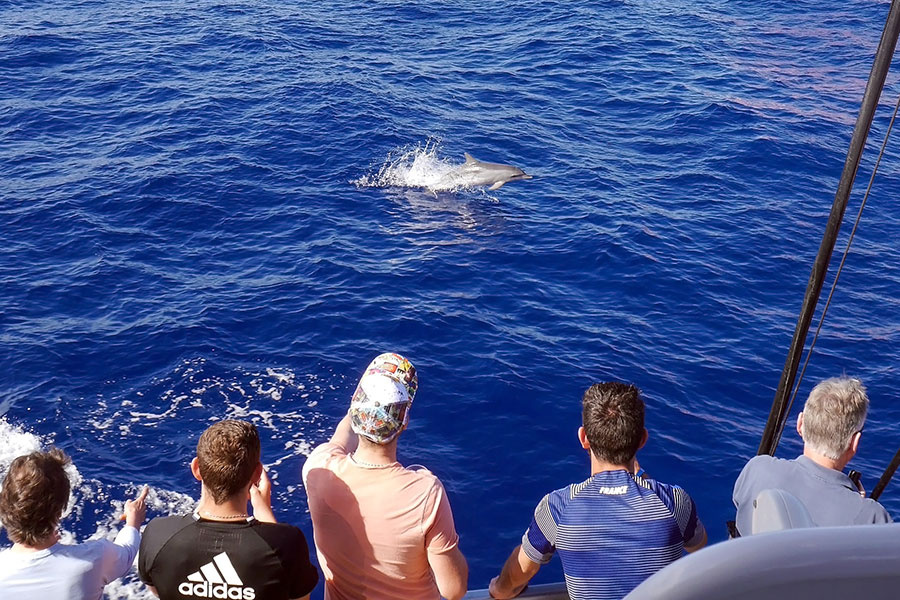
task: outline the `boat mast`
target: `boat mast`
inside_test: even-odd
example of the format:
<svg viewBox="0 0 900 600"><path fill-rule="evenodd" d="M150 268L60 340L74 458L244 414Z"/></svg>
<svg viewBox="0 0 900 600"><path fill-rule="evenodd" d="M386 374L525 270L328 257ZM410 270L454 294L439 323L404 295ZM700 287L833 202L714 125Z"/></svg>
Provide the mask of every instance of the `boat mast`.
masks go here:
<svg viewBox="0 0 900 600"><path fill-rule="evenodd" d="M787 417L788 399L793 386L811 321L818 301L841 224L873 118L881 95L900 32L900 0L892 0L891 5L869 77L840 180L824 235L818 251L808 283L795 331L757 454L774 454Z"/></svg>

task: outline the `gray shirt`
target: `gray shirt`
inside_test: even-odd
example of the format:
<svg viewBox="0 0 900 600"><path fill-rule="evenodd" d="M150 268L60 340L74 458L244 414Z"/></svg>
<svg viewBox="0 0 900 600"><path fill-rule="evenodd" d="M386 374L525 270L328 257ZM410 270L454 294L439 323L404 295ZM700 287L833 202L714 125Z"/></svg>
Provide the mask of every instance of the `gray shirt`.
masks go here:
<svg viewBox="0 0 900 600"><path fill-rule="evenodd" d="M751 531L753 501L760 492L766 489L783 489L798 498L806 507L814 523L818 526L831 526L891 523L892 519L879 503L871 499L861 497L852 481L842 472L824 467L803 456L793 460L778 459L767 455L760 455L750 460L742 471L734 486L733 500L737 509L736 524L741 535L749 535Z"/></svg>

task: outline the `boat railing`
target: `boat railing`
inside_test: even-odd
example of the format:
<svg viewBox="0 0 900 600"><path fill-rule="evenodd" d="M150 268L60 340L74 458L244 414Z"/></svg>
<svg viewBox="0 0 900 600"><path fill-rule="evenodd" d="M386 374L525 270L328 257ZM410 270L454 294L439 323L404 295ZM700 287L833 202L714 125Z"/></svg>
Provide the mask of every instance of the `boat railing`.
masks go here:
<svg viewBox="0 0 900 600"><path fill-rule="evenodd" d="M530 585L517 599L521 598L533 600L569 600L569 596L566 590L565 582L534 585ZM476 590L470 591L464 596L464 600L490 600L491 597L487 589Z"/></svg>

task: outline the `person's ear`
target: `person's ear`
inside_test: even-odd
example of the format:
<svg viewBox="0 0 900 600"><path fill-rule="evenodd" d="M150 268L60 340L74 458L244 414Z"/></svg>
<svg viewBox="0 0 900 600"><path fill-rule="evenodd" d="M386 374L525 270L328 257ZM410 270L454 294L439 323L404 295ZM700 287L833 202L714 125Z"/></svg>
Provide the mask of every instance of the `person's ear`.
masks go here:
<svg viewBox="0 0 900 600"><path fill-rule="evenodd" d="M861 437L862 433L863 432L859 431L854 434L851 438L849 449L855 455L858 449L858 447Z"/></svg>
<svg viewBox="0 0 900 600"><path fill-rule="evenodd" d="M588 440L586 436L586 432L583 426L579 427L577 436L582 447L587 450L590 450L590 445Z"/></svg>
<svg viewBox="0 0 900 600"><path fill-rule="evenodd" d="M261 462L259 462L253 472L250 483L253 485L258 484L262 474L263 466Z"/></svg>
<svg viewBox="0 0 900 600"><path fill-rule="evenodd" d="M190 465L191 472L195 479L202 482L202 478L200 474L199 465L199 461L197 457L194 457L191 462Z"/></svg>
<svg viewBox="0 0 900 600"><path fill-rule="evenodd" d="M639 443L638 450L639 450L644 447L649 438L649 434L648 430L644 427L640 445Z"/></svg>
<svg viewBox="0 0 900 600"><path fill-rule="evenodd" d="M803 438L803 414L802 412L798 414L797 420L797 424L796 428L799 435L800 435L801 439Z"/></svg>

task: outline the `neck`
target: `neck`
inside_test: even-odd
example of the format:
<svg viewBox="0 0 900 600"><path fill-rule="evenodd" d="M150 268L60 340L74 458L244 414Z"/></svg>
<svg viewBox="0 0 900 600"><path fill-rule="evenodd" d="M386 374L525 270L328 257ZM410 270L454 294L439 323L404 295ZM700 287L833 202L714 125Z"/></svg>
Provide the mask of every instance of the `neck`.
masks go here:
<svg viewBox="0 0 900 600"><path fill-rule="evenodd" d="M384 445L375 444L364 438L360 437L359 445L354 453L354 458L362 462L377 465L387 465L397 462L397 445L396 440Z"/></svg>
<svg viewBox="0 0 900 600"><path fill-rule="evenodd" d="M831 459L812 450L805 445L803 455L815 463L826 468L838 471L843 471L852 456L847 456L847 451L839 459Z"/></svg>
<svg viewBox="0 0 900 600"><path fill-rule="evenodd" d="M592 476L602 472L625 470L632 474L636 472L637 469L634 457L625 464L618 464L612 463L598 459L591 451L589 451L591 463L591 474Z"/></svg>
<svg viewBox="0 0 900 600"><path fill-rule="evenodd" d="M199 514L203 519L219 521L232 521L240 519L245 519L248 517L247 508L247 503L249 498L249 494L237 494L218 504L214 502L213 498L204 489L201 494L201 498L197 510Z"/></svg>
<svg viewBox="0 0 900 600"><path fill-rule="evenodd" d="M37 552L51 547L59 541L59 536L58 532L54 532L54 533L33 545L28 545L21 543L14 543L12 550L13 552L22 553Z"/></svg>

